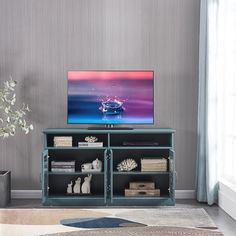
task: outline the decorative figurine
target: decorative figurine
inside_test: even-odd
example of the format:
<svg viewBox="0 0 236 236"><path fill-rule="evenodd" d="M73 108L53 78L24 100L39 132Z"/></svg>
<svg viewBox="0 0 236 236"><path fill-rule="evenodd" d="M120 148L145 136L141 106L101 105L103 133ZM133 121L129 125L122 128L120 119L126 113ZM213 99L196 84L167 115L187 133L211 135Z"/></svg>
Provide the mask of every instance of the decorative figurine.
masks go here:
<svg viewBox="0 0 236 236"><path fill-rule="evenodd" d="M81 168L82 172L85 171L90 171L92 168L92 163L85 163L81 165Z"/></svg>
<svg viewBox="0 0 236 236"><path fill-rule="evenodd" d="M86 138L85 136L85 141L91 143L93 143L97 141L99 139L97 137L93 136L87 136Z"/></svg>
<svg viewBox="0 0 236 236"><path fill-rule="evenodd" d="M81 180L81 179L79 176L75 182L75 184L73 188L73 192L77 194L80 194Z"/></svg>
<svg viewBox="0 0 236 236"><path fill-rule="evenodd" d="M71 181L69 185L68 183L67 189L67 193L70 194L72 193L72 188L73 182Z"/></svg>
<svg viewBox="0 0 236 236"><path fill-rule="evenodd" d="M90 173L88 176L84 178L84 181L82 185L81 190L83 194L90 194L91 192L90 193L91 181L92 176Z"/></svg>
<svg viewBox="0 0 236 236"><path fill-rule="evenodd" d="M102 169L102 161L101 161L97 158L95 158L97 159L92 162L92 166L94 170L101 171Z"/></svg>
<svg viewBox="0 0 236 236"><path fill-rule="evenodd" d="M85 163L81 165L81 171L84 172L101 172L102 170L102 160L101 162L98 158L91 163Z"/></svg>
<svg viewBox="0 0 236 236"><path fill-rule="evenodd" d="M138 166L135 160L130 158L123 160L122 162L117 165L117 170L120 171L130 171L134 169Z"/></svg>

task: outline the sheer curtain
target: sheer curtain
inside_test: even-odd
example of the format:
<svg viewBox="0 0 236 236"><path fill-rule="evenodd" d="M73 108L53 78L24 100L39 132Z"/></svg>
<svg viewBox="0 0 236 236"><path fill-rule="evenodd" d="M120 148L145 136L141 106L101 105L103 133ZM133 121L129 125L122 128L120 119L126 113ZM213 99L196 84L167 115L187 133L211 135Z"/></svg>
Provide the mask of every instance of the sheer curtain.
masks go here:
<svg viewBox="0 0 236 236"><path fill-rule="evenodd" d="M218 45L218 73L221 81L222 91L222 100L223 106L221 111L223 115L222 135L223 137L222 144L222 156L221 163L220 176L233 184L236 184L236 0L221 0L219 4L219 28L218 37L219 41Z"/></svg>
<svg viewBox="0 0 236 236"><path fill-rule="evenodd" d="M202 0L201 4L199 58L199 90L198 113L198 142L196 190L198 200L210 204L217 203L218 197L218 185L220 177L228 178L231 182L236 180L236 153L234 150L236 146L236 53L236 0Z"/></svg>

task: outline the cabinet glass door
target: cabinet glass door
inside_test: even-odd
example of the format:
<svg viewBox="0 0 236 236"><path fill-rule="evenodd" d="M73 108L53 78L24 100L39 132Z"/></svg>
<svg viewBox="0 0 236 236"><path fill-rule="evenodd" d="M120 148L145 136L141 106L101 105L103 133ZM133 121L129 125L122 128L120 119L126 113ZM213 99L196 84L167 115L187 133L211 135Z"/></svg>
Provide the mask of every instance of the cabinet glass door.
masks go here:
<svg viewBox="0 0 236 236"><path fill-rule="evenodd" d="M175 185L175 167L174 156L175 154L173 150L170 150L169 153L170 153L169 156L169 170L170 174L169 175L169 188L170 198L174 199L175 197L175 191L174 193Z"/></svg>
<svg viewBox="0 0 236 236"><path fill-rule="evenodd" d="M43 202L45 199L43 198L48 197L48 190L49 192L48 183L48 175L49 161L48 150L44 150L42 154L42 171L41 176L42 190Z"/></svg>

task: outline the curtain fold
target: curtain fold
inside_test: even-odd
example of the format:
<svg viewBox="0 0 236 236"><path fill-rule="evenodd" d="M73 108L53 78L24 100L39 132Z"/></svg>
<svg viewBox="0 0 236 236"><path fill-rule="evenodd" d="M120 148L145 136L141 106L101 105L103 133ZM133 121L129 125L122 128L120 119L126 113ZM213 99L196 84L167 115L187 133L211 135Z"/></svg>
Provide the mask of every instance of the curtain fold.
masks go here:
<svg viewBox="0 0 236 236"><path fill-rule="evenodd" d="M217 148L217 142L219 135L219 131L218 126L220 121L217 110L218 102L217 96L218 86L216 73L217 63L217 57L216 53L217 43L217 28L218 0L201 0L200 11L199 53L199 75L198 108L198 132L197 155L196 186L196 190L197 200L201 202L206 202L210 205L217 203L218 197L218 161L219 154Z"/></svg>

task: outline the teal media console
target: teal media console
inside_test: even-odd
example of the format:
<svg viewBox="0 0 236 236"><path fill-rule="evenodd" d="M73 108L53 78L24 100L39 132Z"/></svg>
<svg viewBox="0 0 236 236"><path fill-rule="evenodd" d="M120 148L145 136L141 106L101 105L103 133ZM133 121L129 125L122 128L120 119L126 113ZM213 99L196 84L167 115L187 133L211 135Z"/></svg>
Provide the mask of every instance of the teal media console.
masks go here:
<svg viewBox="0 0 236 236"><path fill-rule="evenodd" d="M144 206L175 205L175 163L174 140L174 129L146 129L118 130L106 129L102 130L72 129L67 129L48 129L44 130L44 149L42 155L42 171L41 175L42 191L42 205L63 206L71 205L76 206ZM67 185L72 181L74 182L79 176L82 180L89 174L81 171L81 165L84 163L90 163L97 158L102 161L103 166L102 171L96 173L92 172L91 190L91 194L81 194L79 195L67 194ZM125 188L128 188L130 182L154 182L156 187L160 190L160 196L125 196ZM157 171L145 172L141 170L141 160L147 158L167 158L167 171ZM51 170L51 161L75 161L75 172L56 172ZM132 158L137 162L138 167L132 171L124 172L117 171L117 164L128 158ZM78 142L84 142L86 136L94 136L98 138L98 142L103 142L103 147L78 147ZM54 147L54 138L59 136L68 136L72 137L72 147Z"/></svg>

